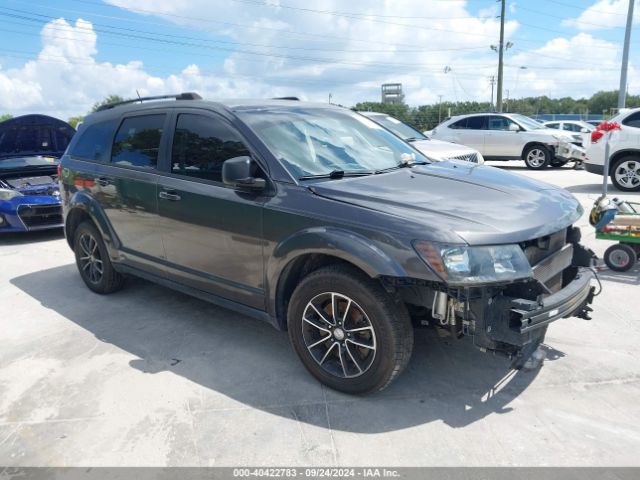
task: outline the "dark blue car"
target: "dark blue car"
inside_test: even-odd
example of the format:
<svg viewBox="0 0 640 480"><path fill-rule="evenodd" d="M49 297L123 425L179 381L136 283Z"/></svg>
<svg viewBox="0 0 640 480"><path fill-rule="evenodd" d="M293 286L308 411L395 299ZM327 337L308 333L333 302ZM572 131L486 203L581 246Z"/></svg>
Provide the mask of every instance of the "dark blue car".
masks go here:
<svg viewBox="0 0 640 480"><path fill-rule="evenodd" d="M0 123L0 234L8 232L20 232L63 227L58 179L58 162L76 131L65 122L55 118L43 115L26 115Z"/></svg>

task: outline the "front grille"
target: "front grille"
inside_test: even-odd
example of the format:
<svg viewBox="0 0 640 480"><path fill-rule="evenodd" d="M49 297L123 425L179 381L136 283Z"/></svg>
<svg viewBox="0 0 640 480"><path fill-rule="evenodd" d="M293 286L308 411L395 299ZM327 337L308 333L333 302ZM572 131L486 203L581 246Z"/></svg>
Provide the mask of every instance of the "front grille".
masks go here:
<svg viewBox="0 0 640 480"><path fill-rule="evenodd" d="M18 209L18 216L27 228L35 228L59 225L62 225L63 221L61 204L46 204L44 205L21 205Z"/></svg>
<svg viewBox="0 0 640 480"><path fill-rule="evenodd" d="M460 155L447 158L450 160L460 160L469 162L474 163L478 163L478 158L476 153L472 153L470 154Z"/></svg>

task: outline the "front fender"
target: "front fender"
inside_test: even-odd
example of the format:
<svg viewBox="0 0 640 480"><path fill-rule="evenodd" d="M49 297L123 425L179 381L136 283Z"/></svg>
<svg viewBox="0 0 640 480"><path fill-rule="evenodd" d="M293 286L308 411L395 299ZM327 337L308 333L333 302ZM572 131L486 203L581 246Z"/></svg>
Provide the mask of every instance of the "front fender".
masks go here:
<svg viewBox="0 0 640 480"><path fill-rule="evenodd" d="M82 191L76 191L64 205L65 235L69 244L73 249L71 230L77 226L75 220L79 212L82 212L81 217L89 217L97 227L101 234L105 244L111 253L120 246L119 240L99 202L89 195Z"/></svg>
<svg viewBox="0 0 640 480"><path fill-rule="evenodd" d="M312 254L322 254L332 256L350 263L363 271L373 279L380 276L403 277L407 275L403 267L366 237L339 228L323 227L314 227L297 232L280 242L275 248L266 265L266 277L270 312L275 315L276 296L284 270L302 256Z"/></svg>

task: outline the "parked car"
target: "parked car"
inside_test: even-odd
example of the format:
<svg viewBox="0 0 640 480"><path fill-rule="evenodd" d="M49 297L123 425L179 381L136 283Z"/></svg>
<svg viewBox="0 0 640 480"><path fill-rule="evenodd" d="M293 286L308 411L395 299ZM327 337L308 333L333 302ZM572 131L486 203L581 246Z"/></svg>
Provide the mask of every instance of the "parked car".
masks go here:
<svg viewBox="0 0 640 480"><path fill-rule="evenodd" d="M490 167L461 162L432 162L398 137L356 113L338 106L281 100L209 102L194 94L179 94L164 101L141 99L105 107L88 117L62 159L61 182L66 238L75 255L79 274L90 290L104 295L122 288L126 275L136 275L266 321L288 333L294 349L310 373L329 387L354 394L375 391L387 387L407 365L413 348L413 326L429 323L456 339L467 334L479 348L508 356L518 368L531 359L552 320L587 314L593 295L590 254L580 244L579 228L572 226L584 213L578 201L565 190Z"/></svg>
<svg viewBox="0 0 640 480"><path fill-rule="evenodd" d="M59 228L63 226L62 213L59 191L57 169L58 162L75 131L70 125L58 119L43 115L24 115L0 123L0 234L4 233Z"/></svg>
<svg viewBox="0 0 640 480"><path fill-rule="evenodd" d="M618 123L622 129L613 133L610 142L610 157L609 170L605 173L610 176L613 185L620 191L633 192L640 191L640 108L626 109L608 121ZM603 175L604 171L606 134L596 128L591 134L591 141L586 153L587 158L584 165L586 170L594 174Z"/></svg>
<svg viewBox="0 0 640 480"><path fill-rule="evenodd" d="M587 147L590 141L590 132L595 130L595 126L585 121L575 120L564 120L560 121L547 121L543 123L546 127L567 132L571 132L574 139L573 143L585 148Z"/></svg>
<svg viewBox="0 0 640 480"><path fill-rule="evenodd" d="M604 120L586 120L586 122L594 127L596 127L601 124Z"/></svg>
<svg viewBox="0 0 640 480"><path fill-rule="evenodd" d="M455 116L443 122L431 131L431 138L466 145L479 151L486 160L506 160L523 159L527 167L533 169L540 169L550 166L559 167L571 160L583 161L584 153L581 148L571 144L573 138L571 134L547 128L542 124L523 115L499 113L481 113Z"/></svg>
<svg viewBox="0 0 640 480"><path fill-rule="evenodd" d="M484 159L478 151L462 145L431 139L412 127L389 115L384 113L372 112L358 112L365 116L393 133L409 143L430 159L438 161L449 160L460 160L478 164L484 164Z"/></svg>

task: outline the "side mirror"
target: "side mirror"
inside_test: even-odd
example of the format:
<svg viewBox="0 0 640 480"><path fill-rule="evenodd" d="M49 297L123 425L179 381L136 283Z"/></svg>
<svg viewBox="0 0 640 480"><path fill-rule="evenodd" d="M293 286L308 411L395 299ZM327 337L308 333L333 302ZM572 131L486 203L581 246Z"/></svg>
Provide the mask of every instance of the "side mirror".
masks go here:
<svg viewBox="0 0 640 480"><path fill-rule="evenodd" d="M589 130L586 128L581 128L580 133L589 133Z"/></svg>
<svg viewBox="0 0 640 480"><path fill-rule="evenodd" d="M224 184L242 190L263 190L266 186L266 181L261 178L252 177L252 171L253 161L250 156L233 157L225 161L222 166L222 179Z"/></svg>
<svg viewBox="0 0 640 480"><path fill-rule="evenodd" d="M514 123L510 123L508 128L510 132L511 131L517 132L521 131L521 129L518 125Z"/></svg>

